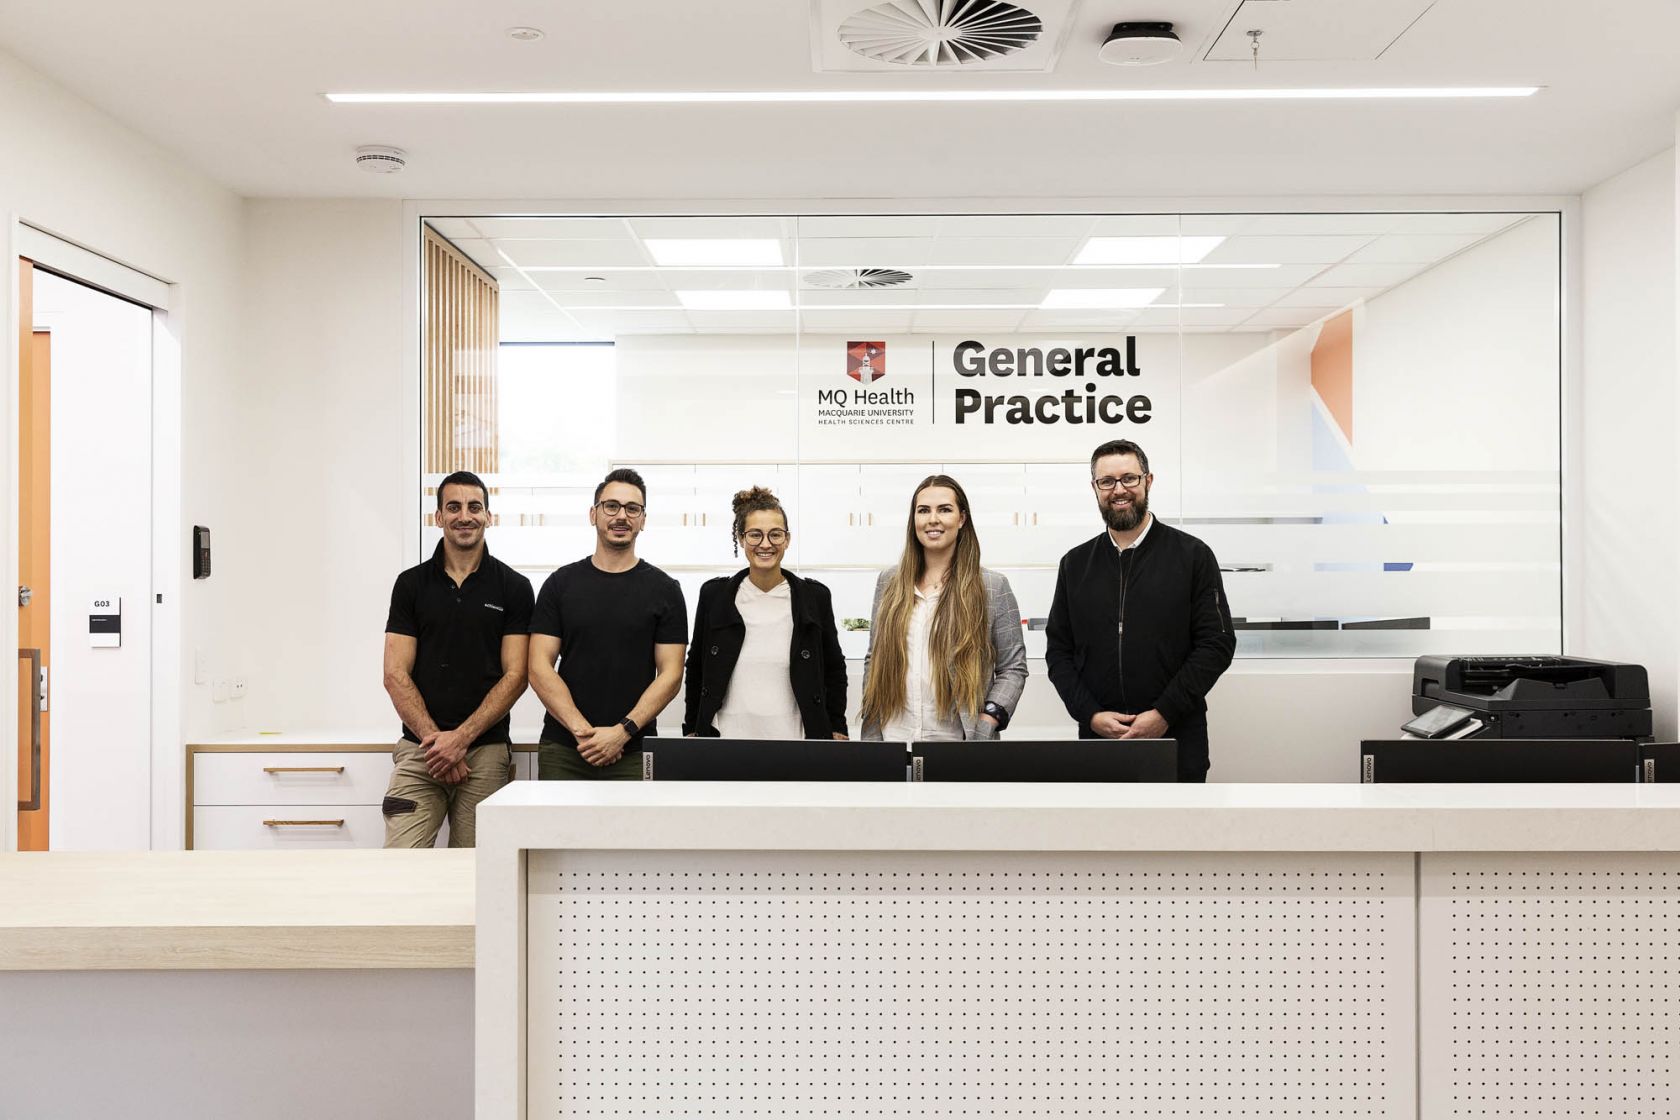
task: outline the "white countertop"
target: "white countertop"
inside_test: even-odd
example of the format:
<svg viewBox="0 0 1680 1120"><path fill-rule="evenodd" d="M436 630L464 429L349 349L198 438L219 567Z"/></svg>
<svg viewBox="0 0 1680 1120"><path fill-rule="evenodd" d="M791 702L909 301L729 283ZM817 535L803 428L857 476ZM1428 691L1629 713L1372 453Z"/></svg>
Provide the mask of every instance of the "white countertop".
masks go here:
<svg viewBox="0 0 1680 1120"><path fill-rule="evenodd" d="M1099 851L1680 851L1680 785L1429 784L1089 784L981 783L521 782L506 787L479 806L479 841L532 849Z"/></svg>
<svg viewBox="0 0 1680 1120"><path fill-rule="evenodd" d="M393 720L388 726L351 728L333 727L310 729L282 729L272 730L246 729L193 738L188 744L195 747L256 747L269 746L290 748L303 747L382 747L389 749L395 745L399 732L399 725ZM513 729L512 739L516 749L534 750L540 734L540 726Z"/></svg>
<svg viewBox="0 0 1680 1120"><path fill-rule="evenodd" d="M469 850L416 850L2 853L0 864L0 969L45 970L124 969L228 969L471 968L474 960L474 857Z"/></svg>

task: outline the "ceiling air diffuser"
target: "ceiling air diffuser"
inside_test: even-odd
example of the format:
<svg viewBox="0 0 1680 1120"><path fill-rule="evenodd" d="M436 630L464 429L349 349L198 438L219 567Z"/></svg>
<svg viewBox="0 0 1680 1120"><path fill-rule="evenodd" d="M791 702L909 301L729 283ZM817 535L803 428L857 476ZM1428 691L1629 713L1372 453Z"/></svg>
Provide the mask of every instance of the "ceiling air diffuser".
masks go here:
<svg viewBox="0 0 1680 1120"><path fill-rule="evenodd" d="M1035 42L1044 32L1042 19L1026 8L999 0L888 0L854 13L839 25L836 35L852 52L877 61L915 67L960 67L1015 53Z"/></svg>
<svg viewBox="0 0 1680 1120"><path fill-rule="evenodd" d="M818 271L806 274L804 278L806 284L812 287L844 290L875 289L899 286L909 282L913 275L901 270L888 268L837 268Z"/></svg>

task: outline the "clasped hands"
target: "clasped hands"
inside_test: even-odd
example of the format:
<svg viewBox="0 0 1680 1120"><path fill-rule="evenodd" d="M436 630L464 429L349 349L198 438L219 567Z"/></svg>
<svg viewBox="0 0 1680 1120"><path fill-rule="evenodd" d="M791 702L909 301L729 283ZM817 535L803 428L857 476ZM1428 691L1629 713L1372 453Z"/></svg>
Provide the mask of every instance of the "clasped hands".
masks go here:
<svg viewBox="0 0 1680 1120"><path fill-rule="evenodd" d="M455 784L465 779L471 771L464 760L472 739L457 729L448 731L434 731L424 736L420 741L427 770L434 780L448 784Z"/></svg>
<svg viewBox="0 0 1680 1120"><path fill-rule="evenodd" d="M1091 720L1090 727L1100 737L1112 739L1156 739L1165 737L1169 725L1157 710L1150 709L1140 713L1131 714L1106 711L1097 713Z"/></svg>
<svg viewBox="0 0 1680 1120"><path fill-rule="evenodd" d="M607 726L590 726L573 733L577 741L578 752L585 761L596 767L607 766L619 761L631 736L619 723Z"/></svg>

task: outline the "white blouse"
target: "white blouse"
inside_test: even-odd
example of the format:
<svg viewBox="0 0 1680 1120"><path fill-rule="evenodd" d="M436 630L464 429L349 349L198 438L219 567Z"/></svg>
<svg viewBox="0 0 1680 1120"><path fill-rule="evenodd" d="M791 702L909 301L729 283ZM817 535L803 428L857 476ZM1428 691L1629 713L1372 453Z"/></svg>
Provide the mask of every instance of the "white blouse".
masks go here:
<svg viewBox="0 0 1680 1120"><path fill-rule="evenodd" d="M762 591L748 578L742 579L734 601L746 626L744 642L715 724L721 736L728 738L767 739L798 739L804 737L802 718L791 686L789 661L793 631L791 591L786 579L768 592Z"/></svg>
<svg viewBox="0 0 1680 1120"><path fill-rule="evenodd" d="M907 641L908 665L905 708L887 720L882 730L882 739L912 741L961 740L965 738L961 723L954 713L948 717L939 714L932 680L928 643L932 622L939 603L940 593L926 594L917 588L908 628Z"/></svg>

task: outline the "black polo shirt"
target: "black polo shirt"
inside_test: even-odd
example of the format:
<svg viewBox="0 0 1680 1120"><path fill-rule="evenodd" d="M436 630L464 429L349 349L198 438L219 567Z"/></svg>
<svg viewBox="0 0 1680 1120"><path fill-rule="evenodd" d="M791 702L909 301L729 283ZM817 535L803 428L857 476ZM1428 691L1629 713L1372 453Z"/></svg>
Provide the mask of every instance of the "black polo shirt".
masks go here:
<svg viewBox="0 0 1680 1120"><path fill-rule="evenodd" d="M441 540L431 559L401 573L394 584L386 632L417 638L417 652L411 676L432 718L441 730L453 730L472 715L502 677L501 644L503 636L528 634L534 598L530 580L485 552L479 566L458 588L446 572ZM471 744L502 743L509 740L509 718L506 714ZM413 741L422 737L405 725L401 733Z"/></svg>

